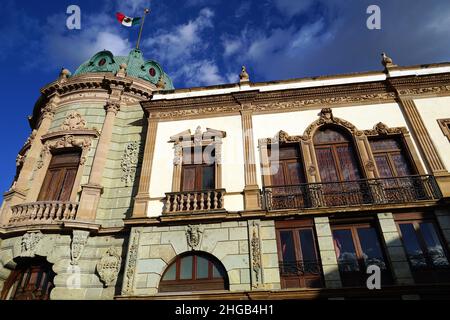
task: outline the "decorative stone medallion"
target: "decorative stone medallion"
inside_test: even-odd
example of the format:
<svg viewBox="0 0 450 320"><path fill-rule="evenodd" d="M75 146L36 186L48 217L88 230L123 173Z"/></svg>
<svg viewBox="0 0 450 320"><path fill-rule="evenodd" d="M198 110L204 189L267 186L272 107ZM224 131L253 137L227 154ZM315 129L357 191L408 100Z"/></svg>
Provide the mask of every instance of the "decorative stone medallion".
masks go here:
<svg viewBox="0 0 450 320"><path fill-rule="evenodd" d="M189 247L191 247L192 250L195 250L198 246L200 243L201 238L201 234L202 232L198 226L196 226L188 225L186 232L187 243Z"/></svg>
<svg viewBox="0 0 450 320"><path fill-rule="evenodd" d="M102 257L100 261L96 267L101 280L105 285L107 287L112 285L117 279L120 270L121 264L122 259L118 249L111 246Z"/></svg>
<svg viewBox="0 0 450 320"><path fill-rule="evenodd" d="M36 254L36 249L39 243L44 236L40 231L36 232L29 232L23 235L21 241L21 257L32 257Z"/></svg>
<svg viewBox="0 0 450 320"><path fill-rule="evenodd" d="M89 235L89 231L78 230L74 230L73 233L71 247L71 265L77 265L80 258L82 254L84 248L88 240Z"/></svg>

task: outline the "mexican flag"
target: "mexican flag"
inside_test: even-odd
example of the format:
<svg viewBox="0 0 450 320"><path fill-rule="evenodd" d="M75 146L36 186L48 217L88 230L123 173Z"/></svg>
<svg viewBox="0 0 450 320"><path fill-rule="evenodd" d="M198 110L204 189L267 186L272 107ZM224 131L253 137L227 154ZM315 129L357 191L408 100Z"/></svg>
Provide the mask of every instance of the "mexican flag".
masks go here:
<svg viewBox="0 0 450 320"><path fill-rule="evenodd" d="M130 27L137 25L139 25L141 22L141 17L137 17L135 18L129 17L120 12L117 12L116 15L117 19L123 26Z"/></svg>

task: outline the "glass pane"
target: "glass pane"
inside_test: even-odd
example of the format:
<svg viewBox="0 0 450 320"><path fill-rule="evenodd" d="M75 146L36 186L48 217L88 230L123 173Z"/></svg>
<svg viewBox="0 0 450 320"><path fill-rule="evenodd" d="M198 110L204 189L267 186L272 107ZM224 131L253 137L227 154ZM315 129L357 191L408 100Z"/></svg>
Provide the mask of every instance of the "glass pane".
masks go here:
<svg viewBox="0 0 450 320"><path fill-rule="evenodd" d="M412 170L409 162L406 157L402 154L398 153L399 154L391 154L391 157L394 163L397 172L397 176L406 176L411 175L413 174L413 170Z"/></svg>
<svg viewBox="0 0 450 320"><path fill-rule="evenodd" d="M283 163L277 162L278 161L275 161L271 162L271 171L272 175L271 180L271 184L274 186L282 186L286 185L284 175L283 167Z"/></svg>
<svg viewBox="0 0 450 320"><path fill-rule="evenodd" d="M212 166L203 166L202 169L202 190L216 189L215 188L215 169L214 165L210 165Z"/></svg>
<svg viewBox="0 0 450 320"><path fill-rule="evenodd" d="M185 256L187 257L183 257L180 262L180 279L184 280L191 279L192 279L193 265L193 257L191 256Z"/></svg>
<svg viewBox="0 0 450 320"><path fill-rule="evenodd" d="M319 129L315 134L313 139L314 143L325 143L348 142L349 140L346 135L338 131L329 128L327 129Z"/></svg>
<svg viewBox="0 0 450 320"><path fill-rule="evenodd" d="M433 265L439 267L449 267L449 262L445 254L444 249L433 224L429 222L424 223L420 223L420 230L421 232L427 247L428 254L430 258Z"/></svg>
<svg viewBox="0 0 450 320"><path fill-rule="evenodd" d="M391 169L386 155L378 155L374 157L375 159L376 164L381 178L386 178L395 176Z"/></svg>
<svg viewBox="0 0 450 320"><path fill-rule="evenodd" d="M376 265L382 269L387 269L383 256L381 247L378 236L374 228L358 228L358 234L359 240L361 245L364 262L366 267L370 265Z"/></svg>
<svg viewBox="0 0 450 320"><path fill-rule="evenodd" d="M214 263L213 266L213 278L222 278L224 277L222 268L219 269Z"/></svg>
<svg viewBox="0 0 450 320"><path fill-rule="evenodd" d="M288 162L290 163L286 163L288 172L288 176L289 184L292 185L297 185L305 182L305 180L303 177L303 171L301 165L301 163L297 162Z"/></svg>
<svg viewBox="0 0 450 320"><path fill-rule="evenodd" d="M191 191L195 190L195 167L193 166L183 166L182 169L182 190L180 191Z"/></svg>
<svg viewBox="0 0 450 320"><path fill-rule="evenodd" d="M330 147L325 148L316 148L315 152L316 152L317 159L321 178L322 182L326 182L339 181L339 179L336 168L333 155Z"/></svg>
<svg viewBox="0 0 450 320"><path fill-rule="evenodd" d="M388 138L385 138L381 139L369 140L371 148L374 151L378 151L397 150L401 150L402 148L402 143L397 139Z"/></svg>
<svg viewBox="0 0 450 320"><path fill-rule="evenodd" d="M316 274L320 273L319 267L315 250L315 247L313 233L311 229L299 230L300 245L302 253L303 265L305 273Z"/></svg>
<svg viewBox="0 0 450 320"><path fill-rule="evenodd" d="M414 225L411 223L404 223L399 225L402 237L406 251L412 267L416 269L419 268L423 268L428 267L422 250L420 247L418 239L414 229Z"/></svg>
<svg viewBox="0 0 450 320"><path fill-rule="evenodd" d="M197 256L197 264L196 277L197 279L208 278L208 269L209 261L203 257L199 256Z"/></svg>
<svg viewBox="0 0 450 320"><path fill-rule="evenodd" d="M311 229L306 229L304 230L299 230L299 234L302 253L302 259L305 261L316 261L317 259L315 248L313 233Z"/></svg>
<svg viewBox="0 0 450 320"><path fill-rule="evenodd" d="M281 248L282 252L283 262L292 262L296 261L295 249L292 231L281 231L280 234Z"/></svg>
<svg viewBox="0 0 450 320"><path fill-rule="evenodd" d="M359 171L357 162L356 155L353 148L349 145L347 146L340 146L336 147L337 155L338 153L339 162L343 180L348 181L361 179L361 175Z"/></svg>
<svg viewBox="0 0 450 320"><path fill-rule="evenodd" d="M340 270L344 272L355 271L359 271L359 268L357 259L356 252L351 233L351 229L343 229L339 230L333 230L333 236L336 254Z"/></svg>
<svg viewBox="0 0 450 320"><path fill-rule="evenodd" d="M176 280L176 263L173 263L168 269L165 274L163 278L163 280Z"/></svg>
<svg viewBox="0 0 450 320"><path fill-rule="evenodd" d="M299 156L299 150L298 146L284 146L279 149L279 158L282 159L289 159L298 158Z"/></svg>

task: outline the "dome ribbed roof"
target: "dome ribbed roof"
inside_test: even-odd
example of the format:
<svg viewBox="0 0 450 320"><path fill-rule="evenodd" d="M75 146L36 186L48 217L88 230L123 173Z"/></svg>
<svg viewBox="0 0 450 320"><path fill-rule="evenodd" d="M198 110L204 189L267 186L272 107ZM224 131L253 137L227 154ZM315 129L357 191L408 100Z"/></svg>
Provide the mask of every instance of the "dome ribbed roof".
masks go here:
<svg viewBox="0 0 450 320"><path fill-rule="evenodd" d="M132 49L128 56L114 56L111 52L106 50L98 52L90 59L84 63L74 72L73 76L81 74L100 72L110 72L115 73L119 71L121 64L125 63L127 66L126 72L128 76L139 78L150 82L156 85L161 77L164 83L164 90L170 90L174 89L172 81L169 76L165 73L160 65L156 62L152 60L144 60L142 52L138 49Z"/></svg>

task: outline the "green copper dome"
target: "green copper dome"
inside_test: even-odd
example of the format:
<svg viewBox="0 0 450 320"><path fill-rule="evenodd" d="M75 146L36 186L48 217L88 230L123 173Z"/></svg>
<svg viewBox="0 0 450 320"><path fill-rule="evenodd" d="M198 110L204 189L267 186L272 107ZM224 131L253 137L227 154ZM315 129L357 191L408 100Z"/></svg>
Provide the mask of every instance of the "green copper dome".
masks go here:
<svg viewBox="0 0 450 320"><path fill-rule="evenodd" d="M105 50L97 53L92 58L81 65L75 72L73 76L81 74L99 72L110 72L115 73L119 71L121 64L125 63L127 66L126 72L128 76L139 78L150 82L156 85L161 78L164 83L164 90L170 90L174 89L172 81L168 75L166 74L158 63L152 60L144 60L142 53L139 49L132 49L128 56L115 56L109 51Z"/></svg>

